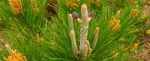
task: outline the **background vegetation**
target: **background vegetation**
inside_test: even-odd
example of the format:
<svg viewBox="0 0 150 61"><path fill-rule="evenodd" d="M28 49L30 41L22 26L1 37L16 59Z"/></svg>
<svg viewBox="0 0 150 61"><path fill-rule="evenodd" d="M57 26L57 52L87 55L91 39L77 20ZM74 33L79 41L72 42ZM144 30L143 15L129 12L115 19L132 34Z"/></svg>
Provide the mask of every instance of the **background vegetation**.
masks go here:
<svg viewBox="0 0 150 61"><path fill-rule="evenodd" d="M74 12L78 13L78 16L81 17L81 5L85 3L88 7L88 11L90 12L94 12L94 14L89 25L88 33L88 37L87 37L90 43L92 44L94 38L95 32L95 28L99 26L99 35L97 43L95 48L92 52L90 57L85 60L86 61L134 61L139 60L143 61L144 59L142 58L136 59L131 56L143 48L142 46L141 37L144 33L149 38L148 33L150 36L150 31L148 32L150 28L149 26L143 27L149 18L147 17L148 13L144 11L143 7L144 1L142 0L56 0L4 0L0 0L0 29L3 34L4 38L0 37L0 61L4 61L4 57L6 58L9 56L11 56L4 45L9 44L12 49L16 49L21 54L26 57L27 61L78 61L82 60L80 58L76 58L73 54L70 36L70 31L68 19L68 14L70 14ZM73 23L74 21L74 26L77 43L77 45L79 45L80 33L80 25L74 18Z"/></svg>

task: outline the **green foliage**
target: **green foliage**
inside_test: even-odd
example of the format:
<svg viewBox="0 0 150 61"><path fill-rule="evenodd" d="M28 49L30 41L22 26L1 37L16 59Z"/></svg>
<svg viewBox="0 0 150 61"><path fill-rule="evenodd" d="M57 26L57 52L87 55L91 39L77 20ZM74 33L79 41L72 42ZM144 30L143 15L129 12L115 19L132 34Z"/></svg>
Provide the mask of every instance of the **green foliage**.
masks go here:
<svg viewBox="0 0 150 61"><path fill-rule="evenodd" d="M2 23L0 23L0 30L5 30L6 35L8 36L10 40L8 43L13 48L11 49L15 49L20 52L26 57L28 61L51 61L49 60L56 61L78 61L82 60L80 58L76 58L73 54L70 36L69 34L70 32L68 18L68 14L74 12L81 13L80 8L82 4L86 3L88 6L88 10L90 11L94 11L94 15L89 24L88 37L89 41L92 45L95 33L95 28L99 26L100 30L98 40L96 46L96 47L92 52L91 56L85 60L88 61L128 61L130 57L130 53L132 53L130 50L133 44L138 42L137 36L135 34L137 25L141 19L142 14L142 10L133 3L133 2L129 4L124 0L117 0L114 2L110 2L106 0L100 0L100 6L96 7L89 5L88 4L87 0L80 0L76 9L70 10L70 6L69 8L66 3L67 3L66 0L57 0L58 4L56 4L57 8L55 9L57 13L57 15L52 17L52 20L48 20L47 17L49 17L48 13L46 13L46 4L47 0L33 0L35 4L31 4L30 0L22 0L22 2L23 14L14 14L11 10L8 0L5 0L0 2L0 18L2 18ZM117 30L112 30L109 25L109 21L111 20L113 16L117 17L116 19L120 20L120 28ZM74 21L75 33L76 37L78 47L79 46L80 32L80 25L75 19ZM4 45L1 45L3 50L1 51L0 52L0 60L4 60L3 57L5 57L10 56L4 47ZM138 8L138 14L135 18L131 18L132 12L134 8ZM123 11L118 14L119 7L123 9ZM120 38L124 38L126 40L122 41L121 42ZM33 11L37 8L39 11L37 12ZM79 14L79 17L81 17L81 14Z"/></svg>

